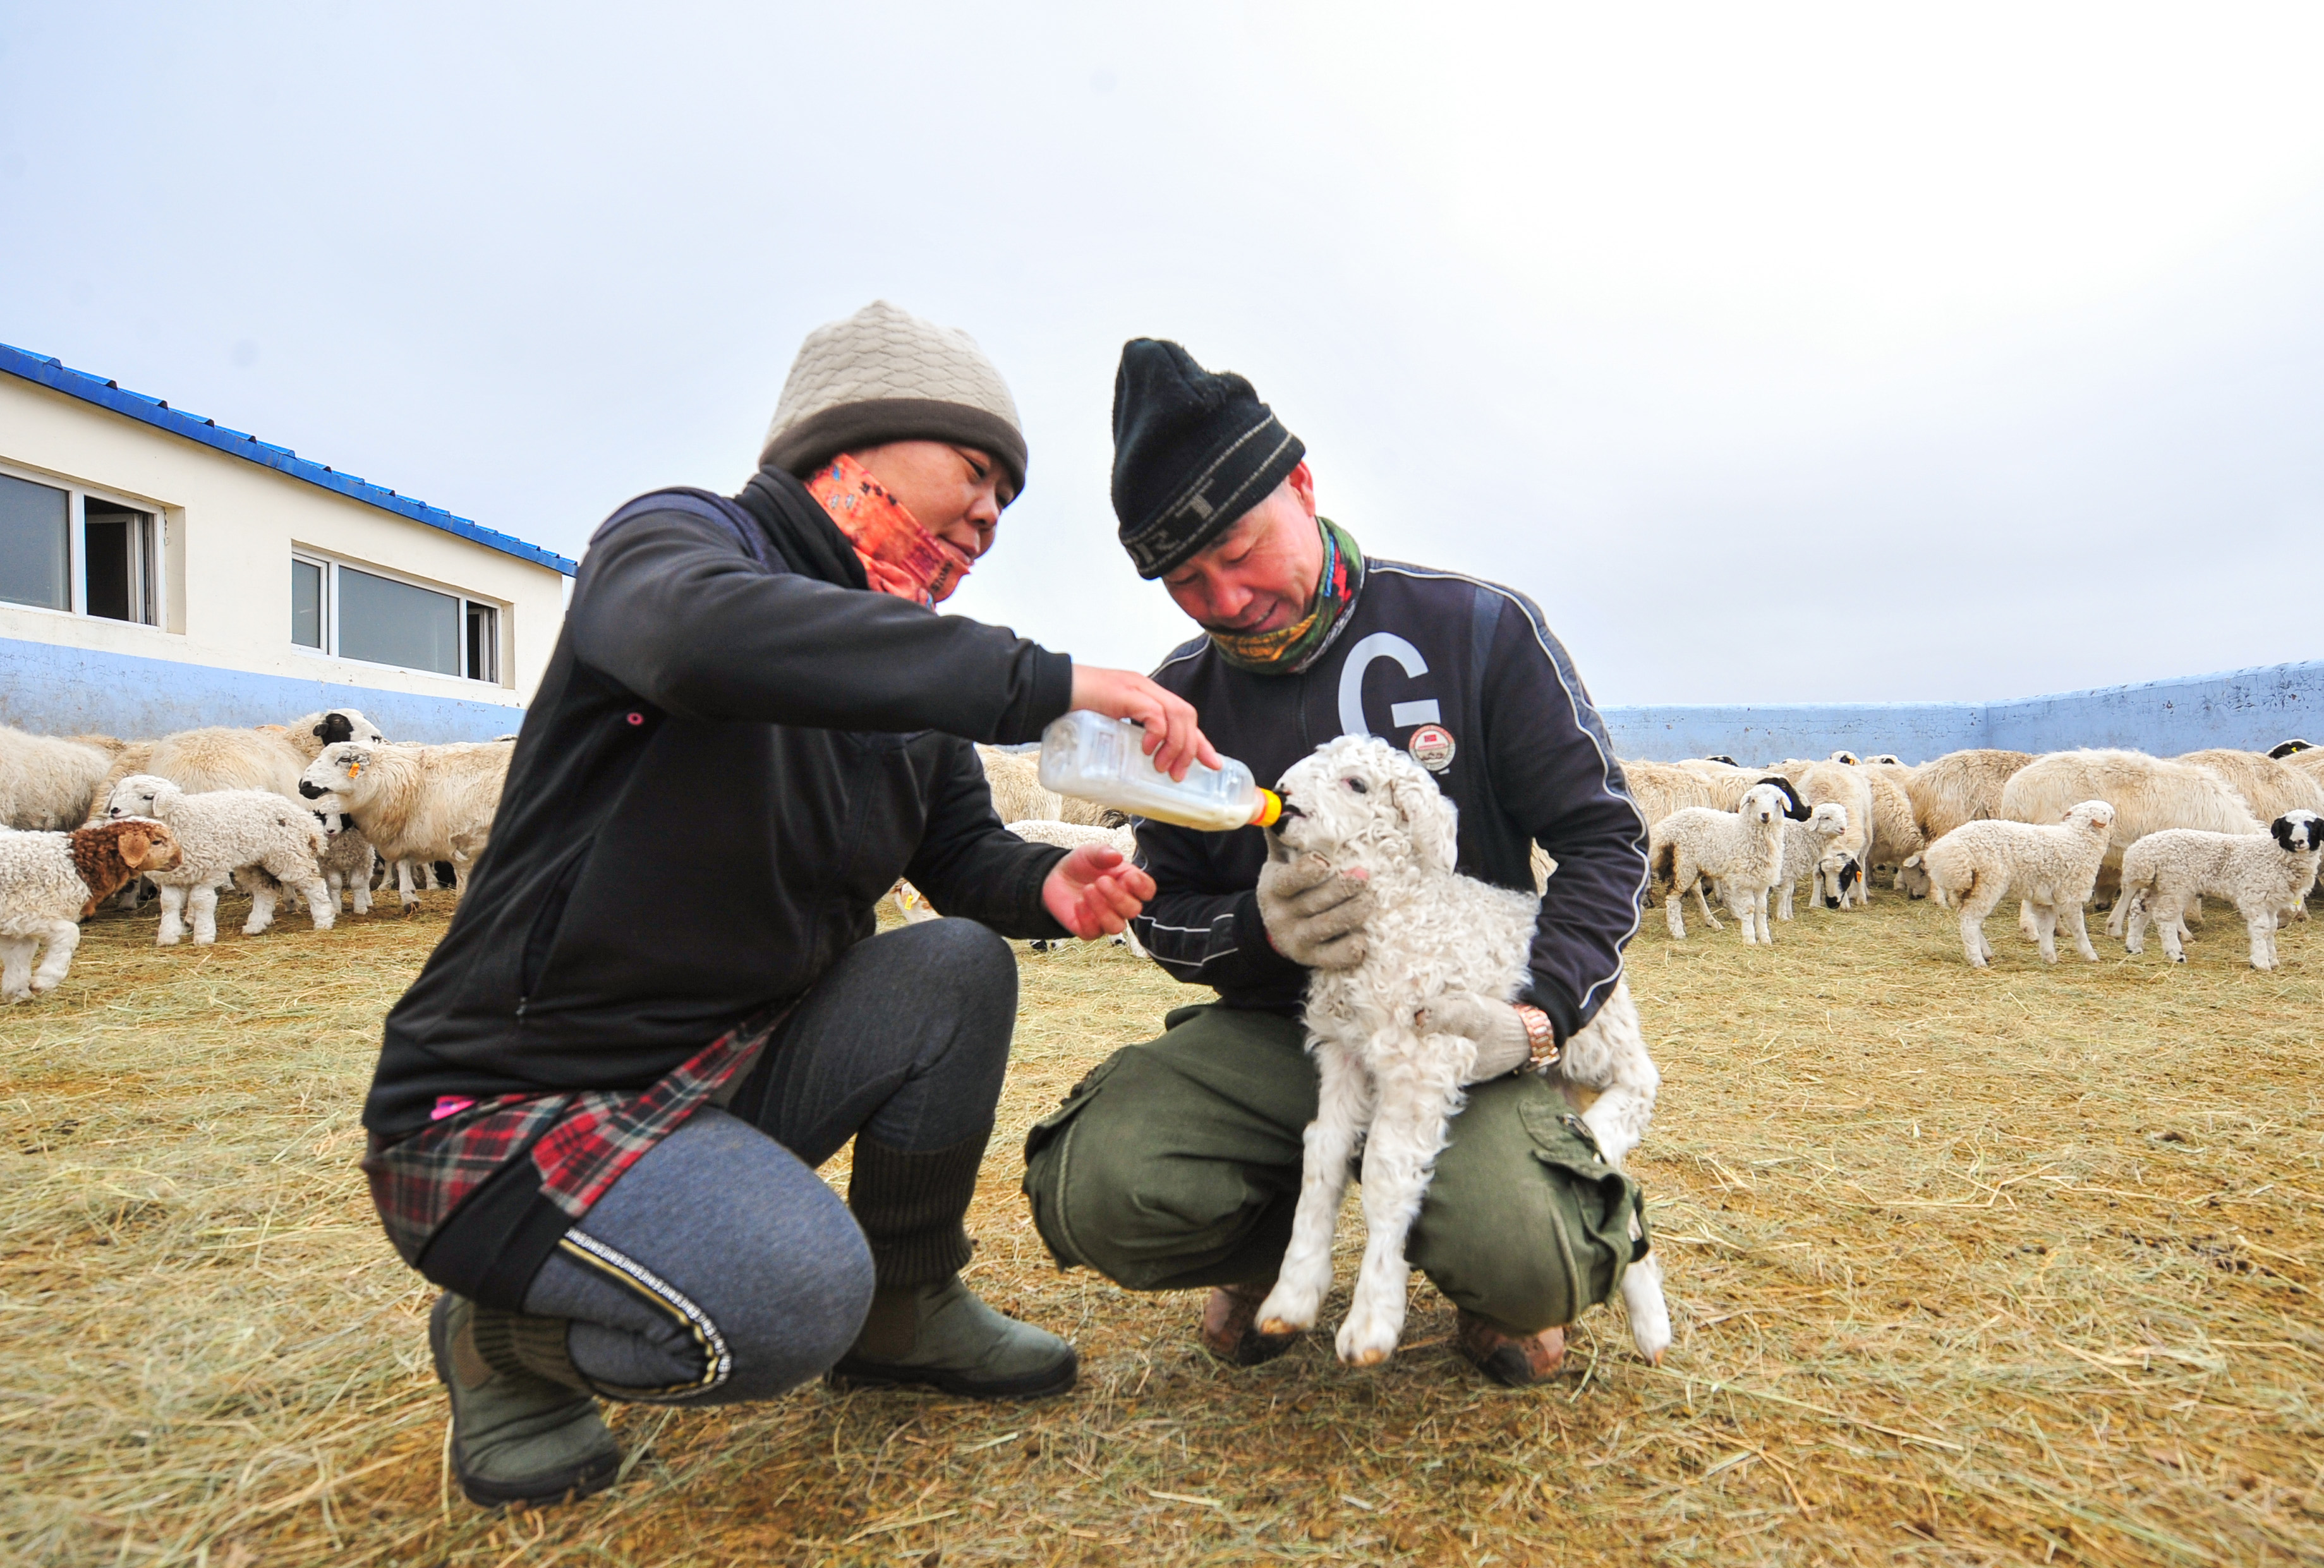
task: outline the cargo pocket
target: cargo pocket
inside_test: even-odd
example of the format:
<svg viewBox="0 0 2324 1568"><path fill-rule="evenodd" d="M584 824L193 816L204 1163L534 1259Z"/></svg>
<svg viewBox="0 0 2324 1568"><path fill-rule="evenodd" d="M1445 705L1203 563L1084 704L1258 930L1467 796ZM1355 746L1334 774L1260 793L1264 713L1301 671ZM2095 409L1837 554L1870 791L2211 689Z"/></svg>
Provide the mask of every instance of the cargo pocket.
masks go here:
<svg viewBox="0 0 2324 1568"><path fill-rule="evenodd" d="M1570 1285L1572 1316L1612 1297L1628 1267L1649 1250L1641 1189L1630 1178L1606 1162L1588 1125L1555 1093L1527 1097L1518 1113L1550 1191L1547 1214L1561 1268Z"/></svg>
<svg viewBox="0 0 2324 1568"><path fill-rule="evenodd" d="M1028 1133L1025 1148L1027 1167L1020 1190L1028 1201L1036 1228L1060 1268L1094 1266L1074 1240L1065 1215L1065 1193L1071 1176L1074 1124L1105 1079L1111 1075L1130 1047L1123 1048L1096 1065L1064 1097L1057 1109L1036 1122Z"/></svg>

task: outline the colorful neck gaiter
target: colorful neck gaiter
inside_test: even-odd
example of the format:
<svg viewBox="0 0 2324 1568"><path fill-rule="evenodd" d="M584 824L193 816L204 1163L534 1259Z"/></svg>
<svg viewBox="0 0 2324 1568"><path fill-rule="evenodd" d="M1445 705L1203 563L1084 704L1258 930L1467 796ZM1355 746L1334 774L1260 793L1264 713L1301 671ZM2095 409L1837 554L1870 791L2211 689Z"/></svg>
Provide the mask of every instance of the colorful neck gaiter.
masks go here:
<svg viewBox="0 0 2324 1568"><path fill-rule="evenodd" d="M1330 645L1360 592L1364 576L1364 558L1351 534L1328 519L1318 518L1324 554L1314 604L1304 620L1274 632L1256 634L1209 632L1211 641L1230 665L1256 673L1283 675L1298 673L1311 665Z"/></svg>
<svg viewBox="0 0 2324 1568"><path fill-rule="evenodd" d="M843 454L807 480L807 486L853 548L872 588L928 607L948 596L970 567L929 532L893 494L851 457Z"/></svg>

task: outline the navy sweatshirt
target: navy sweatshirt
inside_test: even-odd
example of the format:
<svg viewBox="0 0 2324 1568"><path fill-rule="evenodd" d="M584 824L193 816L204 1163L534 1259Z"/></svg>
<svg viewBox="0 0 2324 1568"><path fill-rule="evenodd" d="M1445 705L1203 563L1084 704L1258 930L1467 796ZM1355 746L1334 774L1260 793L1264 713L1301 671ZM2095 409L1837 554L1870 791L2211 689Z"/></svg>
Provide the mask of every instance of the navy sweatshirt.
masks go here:
<svg viewBox="0 0 2324 1568"><path fill-rule="evenodd" d="M1532 892L1531 846L1537 842L1558 863L1541 902L1526 997L1551 1018L1562 1040L1587 1024L1620 975L1622 948L1636 930L1647 871L1646 826L1587 692L1535 604L1514 591L1461 575L1389 561L1370 561L1359 598L1323 658L1300 675L1260 675L1233 668L1202 637L1176 650L1153 678L1195 706L1206 736L1268 784L1316 747L1343 733L1373 733L1441 763L1433 776L1458 807L1459 871L1500 887ZM1212 835L1143 820L1137 823L1140 862L1157 881L1157 894L1133 925L1150 955L1176 979L1213 987L1226 1006L1293 1012L1304 1000L1307 971L1275 952L1263 932L1254 889L1267 853L1261 829Z"/></svg>

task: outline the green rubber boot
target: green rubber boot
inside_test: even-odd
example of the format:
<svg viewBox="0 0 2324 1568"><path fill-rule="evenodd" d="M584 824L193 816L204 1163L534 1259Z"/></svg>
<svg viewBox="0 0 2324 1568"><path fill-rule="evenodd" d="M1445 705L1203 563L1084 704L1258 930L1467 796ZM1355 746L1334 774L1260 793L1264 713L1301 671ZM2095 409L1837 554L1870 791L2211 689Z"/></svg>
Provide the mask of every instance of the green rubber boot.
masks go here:
<svg viewBox="0 0 2324 1568"><path fill-rule="evenodd" d="M513 1503L543 1504L586 1496L610 1486L619 1471L622 1452L598 1413L595 1398L576 1386L557 1381L515 1360L505 1346L488 1361L476 1342L478 1310L473 1302L447 1292L433 1305L429 1324L429 1341L436 1373L449 1393L453 1415L452 1468L465 1495L478 1506L497 1507ZM527 1360L562 1359L562 1346L526 1345ZM496 1328L553 1322L493 1313Z"/></svg>
<svg viewBox="0 0 2324 1568"><path fill-rule="evenodd" d="M1058 1336L1008 1317L978 1299L954 1274L931 1285L877 1289L864 1328L854 1345L826 1376L835 1387L928 1386L955 1396L985 1398L1032 1398L1065 1393L1074 1385L1078 1358L1073 1347Z"/></svg>

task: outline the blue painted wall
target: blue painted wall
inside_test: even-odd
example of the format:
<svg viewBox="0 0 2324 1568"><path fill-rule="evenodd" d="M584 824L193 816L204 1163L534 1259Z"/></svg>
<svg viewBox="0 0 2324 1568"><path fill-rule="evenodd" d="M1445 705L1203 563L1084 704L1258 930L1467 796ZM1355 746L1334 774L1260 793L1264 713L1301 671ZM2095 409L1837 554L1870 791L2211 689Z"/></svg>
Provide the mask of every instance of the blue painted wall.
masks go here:
<svg viewBox="0 0 2324 1568"><path fill-rule="evenodd" d="M185 728L211 724L242 726L284 722L306 713L339 706L358 708L392 740L420 742L487 740L517 731L524 715L521 708L483 702L467 702L314 679L301 679L16 640L0 639L0 723L41 734L102 733L125 739L151 738Z"/></svg>
<svg viewBox="0 0 2324 1568"><path fill-rule="evenodd" d="M1981 704L1864 704L1609 707L1600 711L1621 757L1664 761L1713 754L1730 754L1748 765L1795 757L1820 758L1841 748L1867 754L1894 752L1909 764L1970 746L2041 752L2084 746L2124 747L2167 756L2215 746L2264 751L2294 735L2324 743L2324 662L2301 662L2154 682Z"/></svg>

